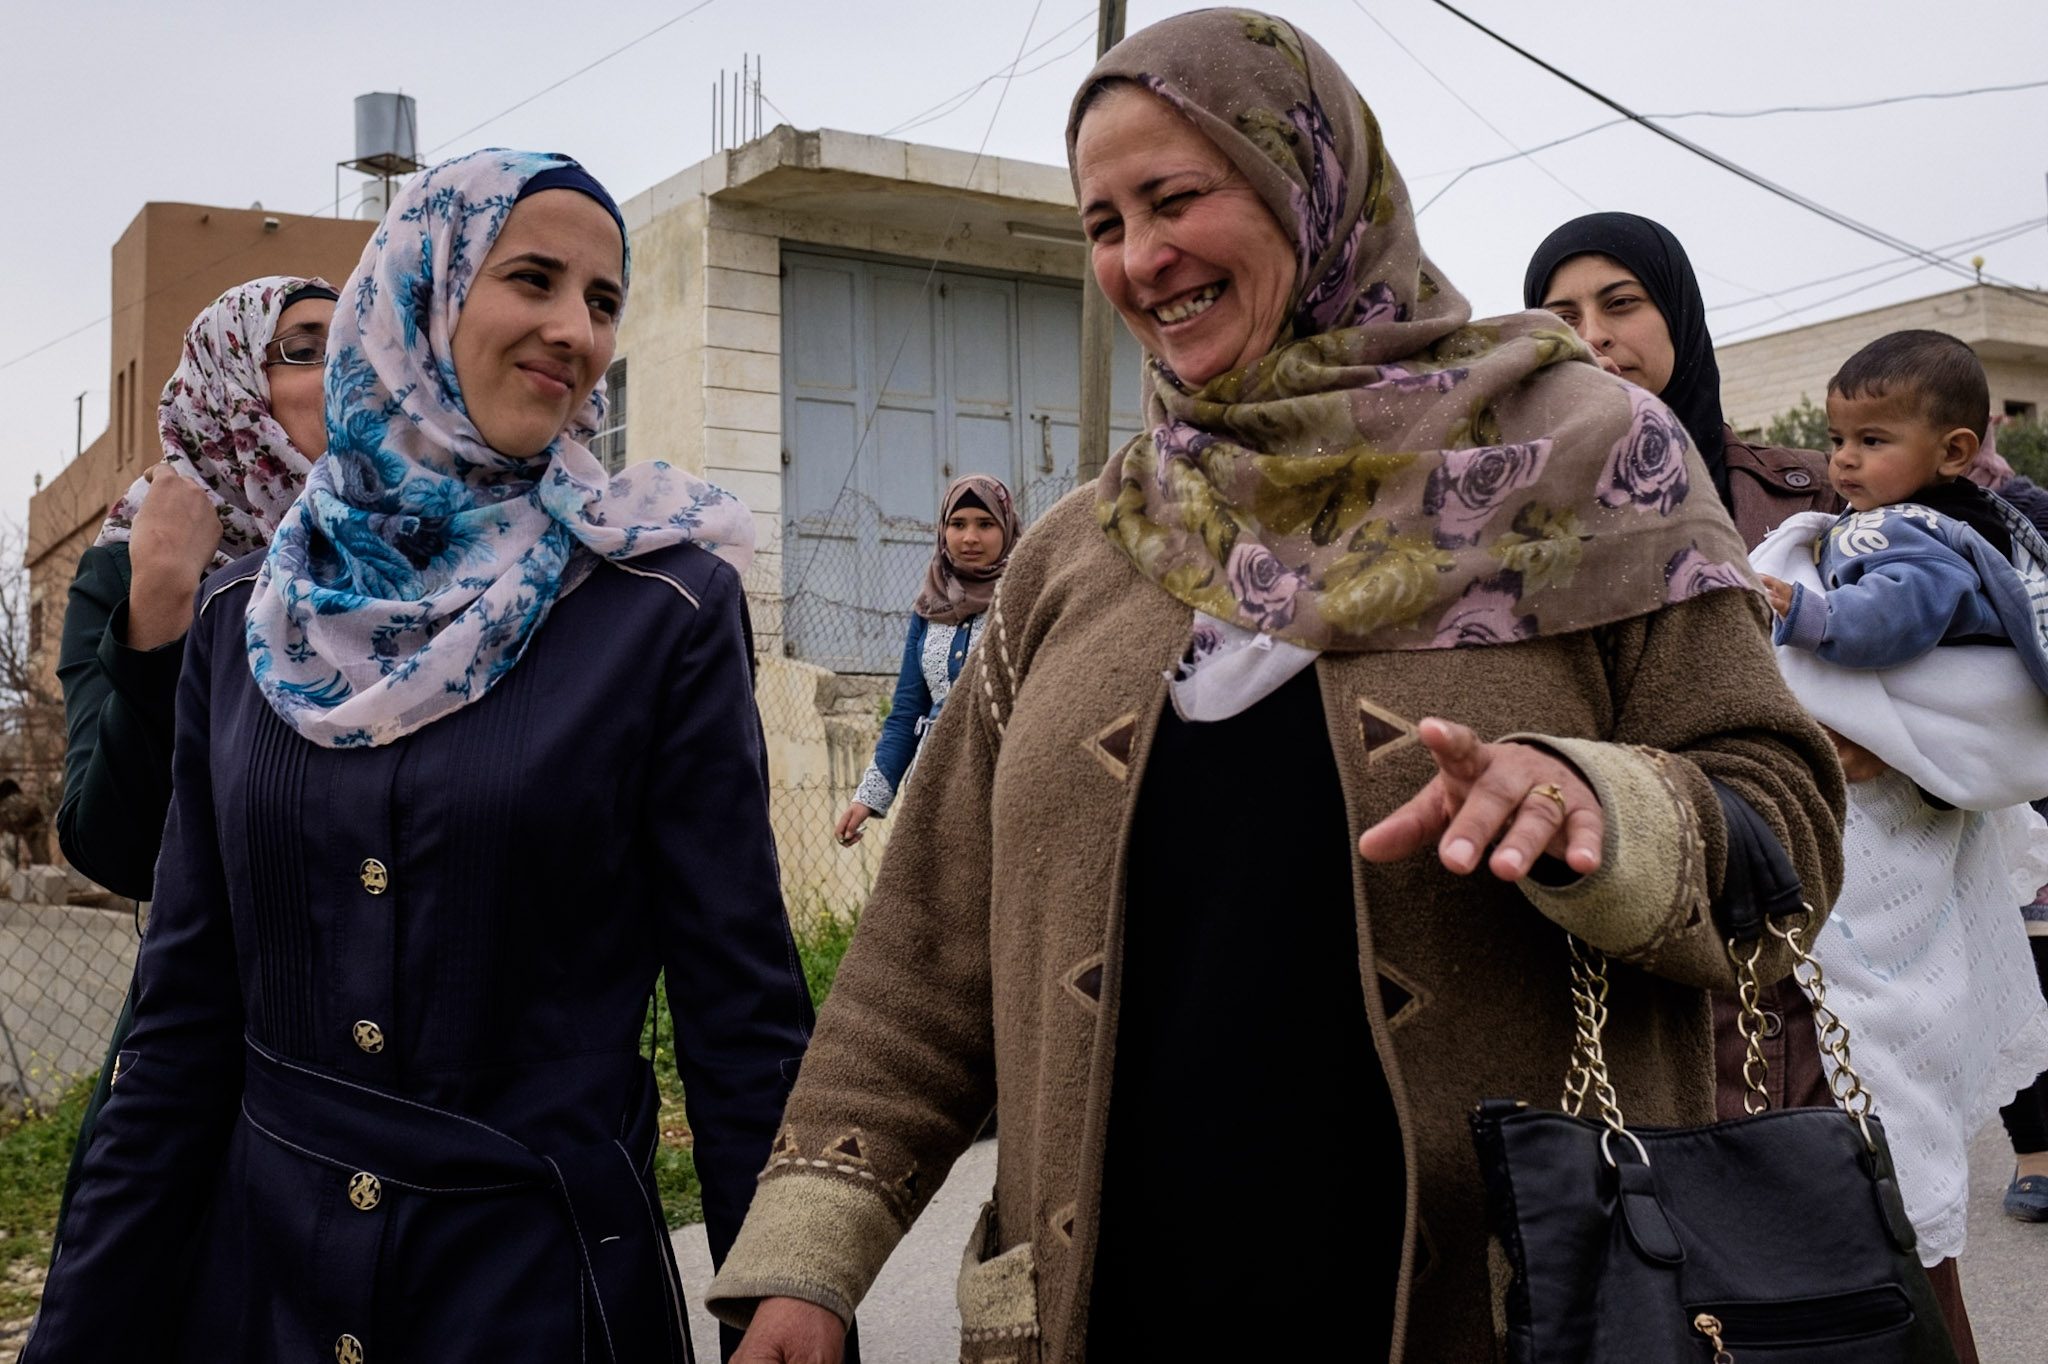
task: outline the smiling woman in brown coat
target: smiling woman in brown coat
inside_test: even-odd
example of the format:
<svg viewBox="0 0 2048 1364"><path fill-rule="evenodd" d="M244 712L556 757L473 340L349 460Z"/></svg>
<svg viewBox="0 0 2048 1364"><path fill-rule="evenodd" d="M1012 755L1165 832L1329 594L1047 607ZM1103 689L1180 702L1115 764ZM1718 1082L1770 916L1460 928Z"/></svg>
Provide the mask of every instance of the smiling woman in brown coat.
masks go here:
<svg viewBox="0 0 2048 1364"><path fill-rule="evenodd" d="M1405 190L1356 91L1326 52L1281 20L1221 9L1168 19L1108 53L1076 98L1068 139L1096 278L1148 352L1147 431L1022 539L990 611L987 631L936 728L742 1232L709 1297L727 1321L753 1323L739 1361L834 1361L858 1299L994 1104L1002 1121L998 1180L958 1281L965 1359L1110 1362L1218 1352L1451 1362L1493 1358L1497 1304L1466 1117L1481 1098L1555 1096L1573 1043L1568 932L1615 959L1607 1049L1628 1118L1647 1124L1705 1122L1714 1111L1707 989L1733 982L1713 918L1732 843L1725 811L1758 815L1819 905L1839 882L1840 778L1825 740L1778 681L1740 543L1677 419L1651 395L1603 373L1546 313L1470 322L1469 307L1420 251Z"/></svg>

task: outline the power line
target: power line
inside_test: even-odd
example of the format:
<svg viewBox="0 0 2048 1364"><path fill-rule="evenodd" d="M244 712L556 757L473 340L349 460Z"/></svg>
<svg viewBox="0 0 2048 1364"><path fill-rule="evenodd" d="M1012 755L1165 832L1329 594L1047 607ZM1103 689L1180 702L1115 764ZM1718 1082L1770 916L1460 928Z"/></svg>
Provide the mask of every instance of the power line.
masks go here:
<svg viewBox="0 0 2048 1364"><path fill-rule="evenodd" d="M1023 78L1058 64L1074 54L1090 46L1095 41L1095 34L1085 33L1076 42L1037 65L1014 72L1010 79ZM965 107L965 101L946 110L898 127L882 135L892 136L915 129L951 116Z"/></svg>
<svg viewBox="0 0 2048 1364"><path fill-rule="evenodd" d="M1916 93L1834 104L1776 106L1762 109L1742 111L1699 110L1665 114L1653 114L1648 117L1672 119L1700 117L1727 119L1744 119L1784 114L1827 113L1860 110L1912 102L1949 100L1999 93L2006 93L2048 88L2048 79L2015 83L1975 87L1959 90Z"/></svg>
<svg viewBox="0 0 2048 1364"><path fill-rule="evenodd" d="M1671 121L1692 118L1711 118L1738 120L1780 115L1856 111L1910 102L1951 100L1990 94L2048 88L2048 79L2014 84L1977 87L1960 90L1926 92L1835 104L1778 106L1749 110L1698 110L1646 113L1644 118ZM1411 178L1418 181L1432 179L1442 175L1462 176L1470 172L1502 164L1631 122L1627 117L1618 117L1592 125L1513 155L1489 159L1459 168L1421 173Z"/></svg>
<svg viewBox="0 0 2048 1364"><path fill-rule="evenodd" d="M706 8L717 0L701 0L696 4L617 48L592 61L554 82L429 149L429 157L439 151L563 86Z"/></svg>
<svg viewBox="0 0 2048 1364"><path fill-rule="evenodd" d="M1910 276L1928 268L1925 262L1917 261L1904 270L1810 303L1788 308L1781 305L1781 315L1737 327L1725 335L1724 340L1760 330L1773 324L1783 316L1800 314L1829 305ZM1973 241L1962 249L1979 249L1991 246L2038 229L2040 225L2037 220L2029 220L2019 225L2002 230L1985 238ZM1897 257L1850 273L1863 273L1897 263ZM1793 292L1817 286L1816 281L1782 292ZM1758 302L1762 299L1747 299L1739 303ZM1766 294L1765 299L1776 298Z"/></svg>
<svg viewBox="0 0 2048 1364"><path fill-rule="evenodd" d="M1515 159L1528 155L1518 144L1461 95L1456 89L1439 76L1358 0L1350 0L1354 7L1455 100L1497 136L1504 143L1515 151ZM1597 211L1600 207L1564 181L1548 168L1532 160L1533 165L1588 208ZM1442 191L1429 202L1441 197Z"/></svg>
<svg viewBox="0 0 2048 1364"><path fill-rule="evenodd" d="M97 327L157 296L248 251L252 247L244 245L168 281L141 297L0 363L0 371L4 371ZM696 4L643 34L429 150L430 155L531 103L707 7L716 0L700 0ZM342 201L344 194L310 213L284 216L304 218L322 217ZM292 224L282 221L280 231L288 229Z"/></svg>
<svg viewBox="0 0 2048 1364"><path fill-rule="evenodd" d="M1012 62L962 90L923 110L879 135L885 137L892 137L928 122L951 115L993 81L1020 74L1015 70L1024 58L1035 54L1096 16L1096 8L1092 5L1070 23L1047 37L1036 46L1018 54ZM1058 60L1078 49L1069 48Z"/></svg>
<svg viewBox="0 0 2048 1364"><path fill-rule="evenodd" d="M1711 313L1783 297L1887 268L1904 258L1895 254L1874 262L1777 290L1755 292L1749 297L1707 305L1706 311ZM2041 227L2041 219L2031 217L1996 229L1939 244L1933 249L1939 252L1959 254L2000 243ZM1801 305L1798 311L1817 305Z"/></svg>
<svg viewBox="0 0 2048 1364"><path fill-rule="evenodd" d="M1464 13L1446 0L1430 1L1501 45L1650 132L1768 192L1895 251L1965 278L1976 279L1971 269L1812 200L1662 126L1572 76ZM1993 277L1983 277L2015 296L2048 308L2048 299L2038 298L2014 282Z"/></svg>

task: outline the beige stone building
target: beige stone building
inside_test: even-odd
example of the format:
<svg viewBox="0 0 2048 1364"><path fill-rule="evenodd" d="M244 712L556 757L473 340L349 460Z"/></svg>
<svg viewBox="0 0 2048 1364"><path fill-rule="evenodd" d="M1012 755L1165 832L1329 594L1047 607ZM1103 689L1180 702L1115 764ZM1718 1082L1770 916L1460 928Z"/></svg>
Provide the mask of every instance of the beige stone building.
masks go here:
<svg viewBox="0 0 2048 1364"><path fill-rule="evenodd" d="M601 450L611 461L661 459L691 467L741 496L755 512L760 550L749 578L780 848L793 910L809 901L844 909L862 902L888 827L879 821L856 849L838 849L829 832L867 765L898 664L945 484L961 472L993 472L1010 484L1028 521L1074 484L1078 443L1080 278L1086 259L1066 169L834 131L783 128L693 166L623 203L633 247L633 287L611 380L628 394L622 424ZM1139 353L1120 326L1115 385L1131 404L1112 416L1115 438L1136 430Z"/></svg>
<svg viewBox="0 0 2048 1364"><path fill-rule="evenodd" d="M1990 385L1992 415L2037 418L2048 413L2048 293L1975 285L1716 348L1725 418L1739 433L1756 434L1774 417L1798 406L1803 396L1823 405L1829 379L1856 350L1885 334L1904 329L1929 329L1947 332L1968 343L1984 363Z"/></svg>
<svg viewBox="0 0 2048 1364"><path fill-rule="evenodd" d="M760 669L757 693L769 737L773 809L791 909L859 907L888 829L880 820L857 848L839 849L830 830L868 764L893 684L945 485L960 472L992 472L1010 484L1028 522L1074 485L1078 452L1080 283L1086 257L1066 169L829 130L778 129L690 167L621 204L632 242L634 279L610 381L611 417L592 449L612 467L657 458L695 470L739 495L755 512L759 552L747 579ZM108 503L154 456L154 406L192 315L230 284L268 272L322 273L339 284L352 269L373 224L151 203L114 247L113 415L108 430L32 501L28 558L52 666L67 584ZM1113 384L1130 402L1111 416L1113 441L1136 431L1140 354L1119 325Z"/></svg>

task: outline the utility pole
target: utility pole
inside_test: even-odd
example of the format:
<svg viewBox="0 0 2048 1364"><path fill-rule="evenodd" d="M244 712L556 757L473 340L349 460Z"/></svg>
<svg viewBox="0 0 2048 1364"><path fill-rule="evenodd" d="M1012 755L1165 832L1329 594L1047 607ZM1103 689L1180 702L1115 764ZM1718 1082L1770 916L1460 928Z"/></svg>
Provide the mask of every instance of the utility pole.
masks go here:
<svg viewBox="0 0 2048 1364"><path fill-rule="evenodd" d="M74 459L82 454L83 404L87 391L82 391L75 399L76 417L76 429Z"/></svg>
<svg viewBox="0 0 2048 1364"><path fill-rule="evenodd" d="M1118 322L1115 312L1097 284L1091 267L1084 271L1081 334L1081 365L1078 479L1084 485L1097 480L1108 457L1114 338ZM1099 0L1097 58L1121 41L1125 35L1126 0Z"/></svg>

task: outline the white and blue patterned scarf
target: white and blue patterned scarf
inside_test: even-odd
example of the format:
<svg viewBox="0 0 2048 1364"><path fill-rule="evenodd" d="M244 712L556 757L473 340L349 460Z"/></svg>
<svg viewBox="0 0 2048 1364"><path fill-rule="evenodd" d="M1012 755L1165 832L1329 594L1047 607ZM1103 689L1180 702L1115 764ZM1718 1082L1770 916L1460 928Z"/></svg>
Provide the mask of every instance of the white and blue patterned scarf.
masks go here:
<svg viewBox="0 0 2048 1364"><path fill-rule="evenodd" d="M679 468L655 461L609 477L586 447L605 411L602 384L548 450L530 459L513 459L488 447L465 410L453 362L452 338L470 285L527 181L544 170L575 165L567 157L493 149L444 162L420 174L400 193L346 285L331 330L325 384L328 449L276 533L247 609L246 644L254 680L275 712L310 742L339 747L384 745L480 698L517 663L566 585L578 549L617 561L691 540L745 571L755 540L751 515L736 497Z"/></svg>

